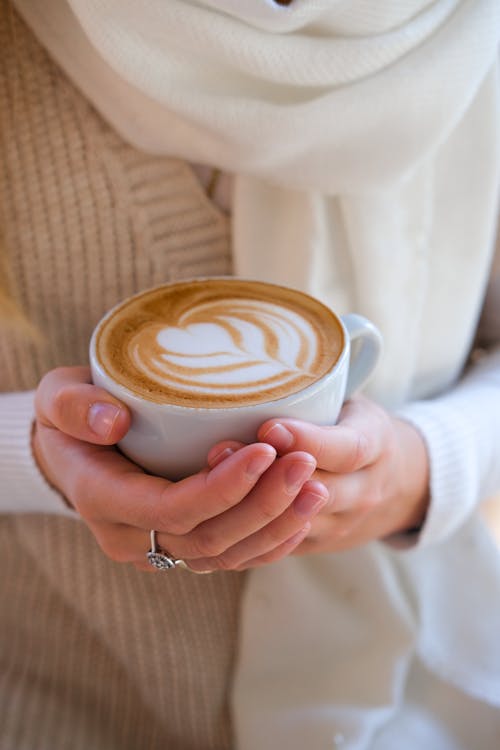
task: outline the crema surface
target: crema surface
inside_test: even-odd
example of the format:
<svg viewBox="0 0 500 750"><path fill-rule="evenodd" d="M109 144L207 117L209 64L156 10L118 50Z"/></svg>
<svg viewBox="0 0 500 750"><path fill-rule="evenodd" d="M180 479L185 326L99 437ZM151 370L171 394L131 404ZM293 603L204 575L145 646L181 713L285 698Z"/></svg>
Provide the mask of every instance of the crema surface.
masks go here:
<svg viewBox="0 0 500 750"><path fill-rule="evenodd" d="M195 407L239 406L277 399L300 390L324 375L337 361L343 346L343 331L333 313L318 301L300 292L269 284L228 279L206 279L179 283L158 288L136 296L116 308L100 326L97 336L97 350L100 363L113 378L133 392L149 400Z"/></svg>

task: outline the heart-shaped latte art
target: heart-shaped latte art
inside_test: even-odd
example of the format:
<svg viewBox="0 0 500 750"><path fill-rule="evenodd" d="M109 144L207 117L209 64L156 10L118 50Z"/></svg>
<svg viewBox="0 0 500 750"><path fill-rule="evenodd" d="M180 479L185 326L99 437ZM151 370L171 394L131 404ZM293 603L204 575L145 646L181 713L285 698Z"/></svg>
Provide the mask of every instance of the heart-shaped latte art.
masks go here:
<svg viewBox="0 0 500 750"><path fill-rule="evenodd" d="M345 342L342 326L332 311L321 302L297 290L269 283L232 277L213 277L168 283L140 293L118 305L102 322L95 338L101 364L106 372L131 393L151 402L198 409L236 408L277 402L304 389L318 381L332 369L341 355Z"/></svg>
<svg viewBox="0 0 500 750"><path fill-rule="evenodd" d="M129 353L136 367L141 374L166 388L173 387L184 391L211 394L228 391L244 394L307 375L316 355L316 339L313 327L308 321L293 311L267 302L235 299L228 299L213 305L205 304L189 310L175 325L156 323L144 327L131 339Z"/></svg>

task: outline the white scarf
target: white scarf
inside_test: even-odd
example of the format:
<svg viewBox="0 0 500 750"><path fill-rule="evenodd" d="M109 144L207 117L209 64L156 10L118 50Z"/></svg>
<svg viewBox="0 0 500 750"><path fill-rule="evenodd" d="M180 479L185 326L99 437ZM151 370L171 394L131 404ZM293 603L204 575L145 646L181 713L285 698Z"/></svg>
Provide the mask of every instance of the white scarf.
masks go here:
<svg viewBox="0 0 500 750"><path fill-rule="evenodd" d="M69 0L94 46L119 74L175 116L166 132L149 123L151 146L156 151L180 153L183 157L302 190L335 194L351 194L389 185L409 174L449 135L474 97L496 55L500 14L496 0L410 0L379 3L296 0L288 8L260 0L212 0L191 3L184 0L148 0L147 5L131 0Z"/></svg>

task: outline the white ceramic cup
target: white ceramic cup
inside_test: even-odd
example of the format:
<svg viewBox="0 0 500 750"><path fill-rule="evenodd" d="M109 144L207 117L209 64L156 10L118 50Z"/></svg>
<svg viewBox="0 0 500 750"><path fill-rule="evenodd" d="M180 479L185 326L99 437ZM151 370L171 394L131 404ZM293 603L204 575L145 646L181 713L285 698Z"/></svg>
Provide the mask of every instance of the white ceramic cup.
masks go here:
<svg viewBox="0 0 500 750"><path fill-rule="evenodd" d="M200 408L148 401L117 382L102 367L96 354L96 340L99 327L113 311L110 311L96 327L90 343L90 362L93 382L115 396L129 408L132 417L130 430L118 445L125 455L151 473L176 480L197 472L206 465L207 454L214 444L223 440L235 440L247 443L255 441L258 428L266 419L286 417L299 419L321 425L332 425L336 423L344 401L364 385L375 367L381 352L381 336L377 328L365 318L354 313L336 317L343 331L343 347L338 360L327 373L303 390L269 402L233 407Z"/></svg>

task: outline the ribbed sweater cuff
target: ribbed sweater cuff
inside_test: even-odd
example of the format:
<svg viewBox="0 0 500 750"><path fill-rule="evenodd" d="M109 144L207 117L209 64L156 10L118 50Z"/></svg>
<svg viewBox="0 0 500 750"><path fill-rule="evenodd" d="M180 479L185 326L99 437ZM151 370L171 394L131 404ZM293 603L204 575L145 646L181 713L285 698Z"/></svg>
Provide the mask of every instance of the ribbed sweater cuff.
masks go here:
<svg viewBox="0 0 500 750"><path fill-rule="evenodd" d="M0 394L0 512L5 513L54 513L78 518L77 514L69 509L61 495L48 484L38 468L31 451L31 433L34 414L34 391L18 393Z"/></svg>
<svg viewBox="0 0 500 750"><path fill-rule="evenodd" d="M419 535L411 535L418 544L438 542L452 534L474 509L478 483L476 462L472 459L467 447L476 437L475 425L467 424L459 412L445 404L433 405L422 403L415 403L402 410L398 416L410 422L420 432L426 443L430 461L430 503L424 524Z"/></svg>

